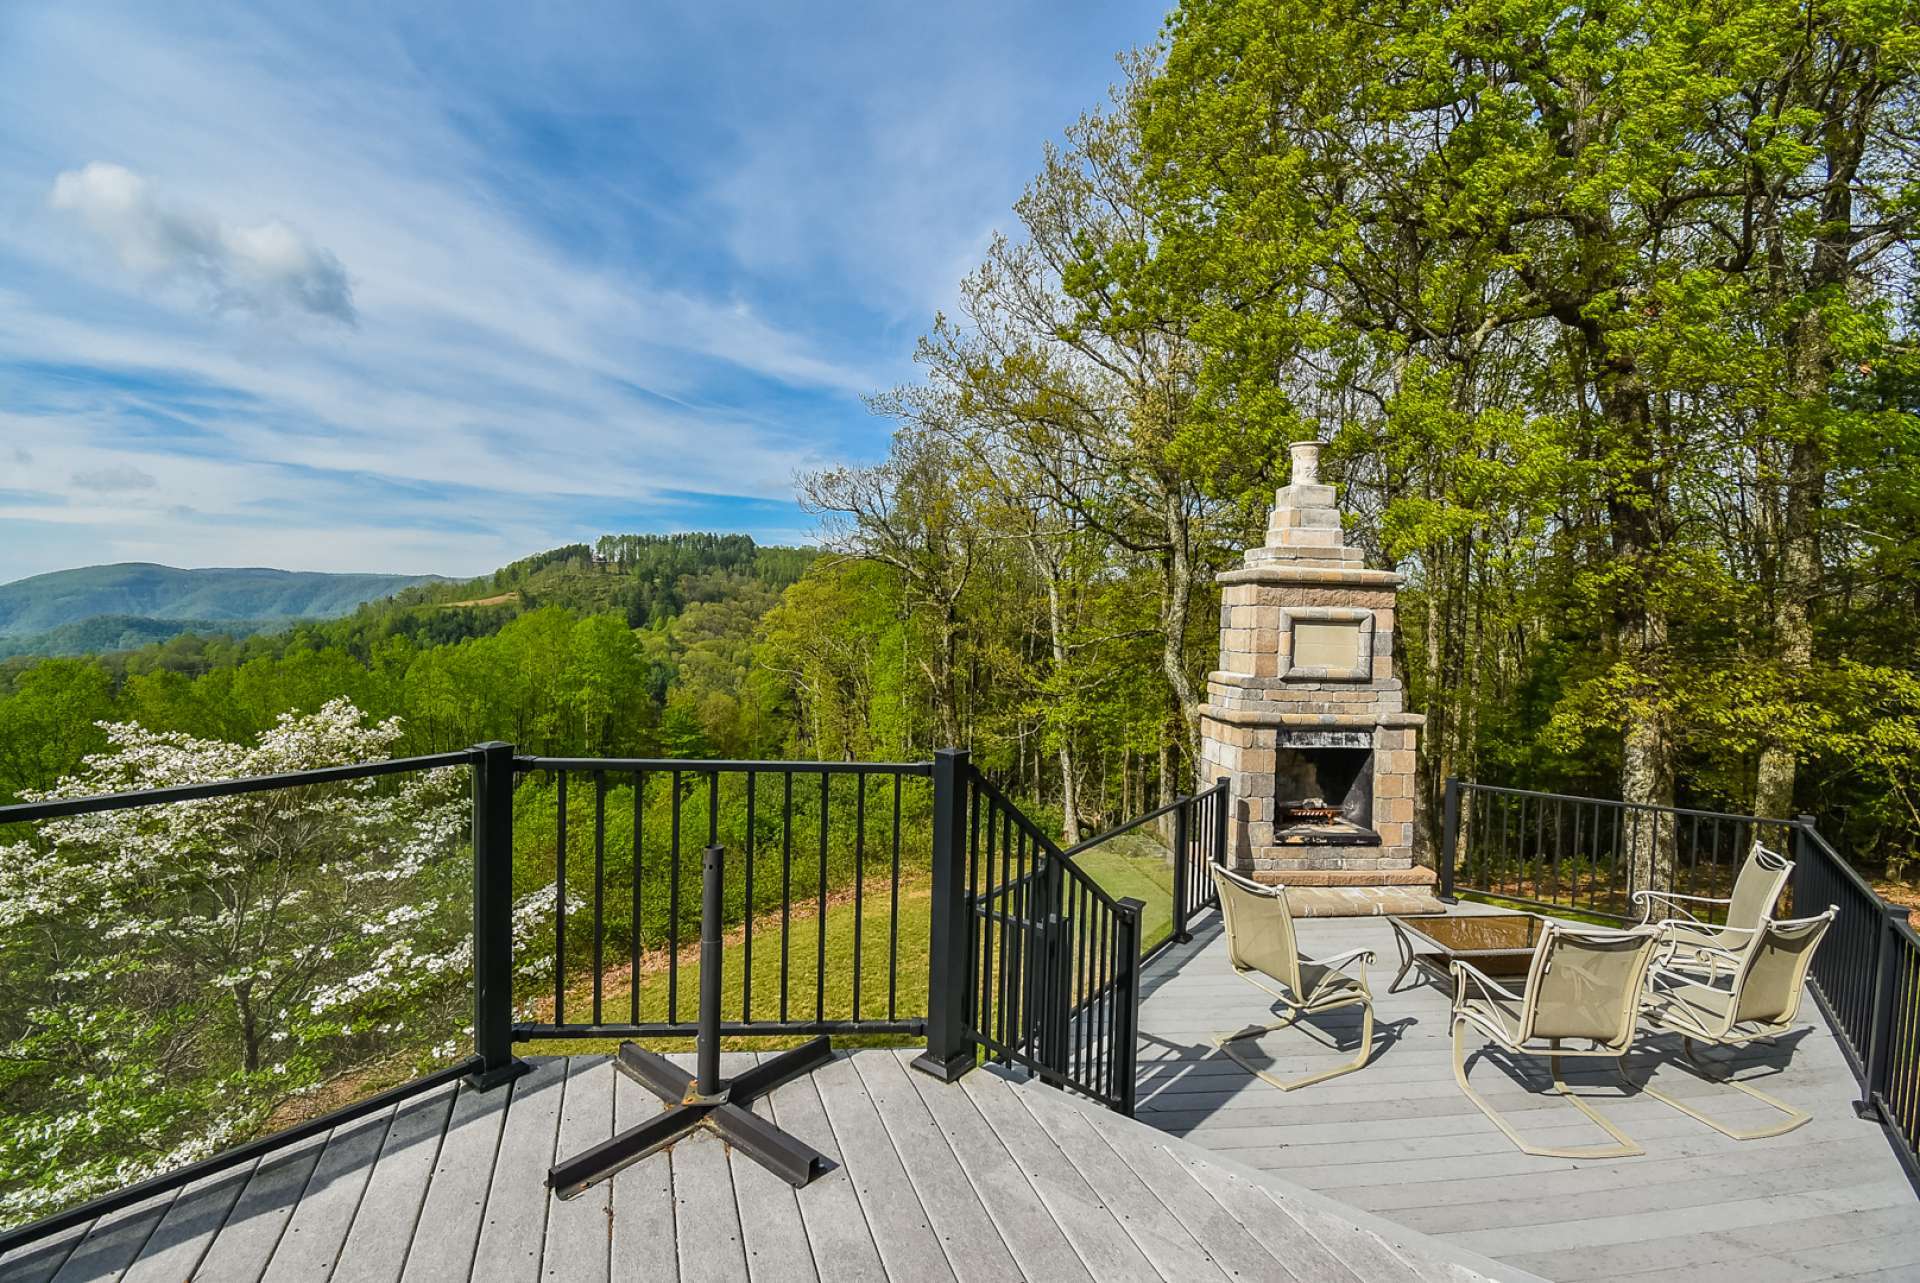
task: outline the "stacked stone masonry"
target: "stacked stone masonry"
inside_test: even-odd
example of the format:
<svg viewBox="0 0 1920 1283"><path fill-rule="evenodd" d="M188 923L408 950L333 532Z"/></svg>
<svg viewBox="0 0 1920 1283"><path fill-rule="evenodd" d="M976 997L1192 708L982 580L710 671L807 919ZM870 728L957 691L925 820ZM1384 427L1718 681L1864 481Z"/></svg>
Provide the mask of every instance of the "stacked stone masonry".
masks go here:
<svg viewBox="0 0 1920 1283"><path fill-rule="evenodd" d="M1229 859L1236 869L1273 880L1310 870L1314 881L1365 884L1369 875L1403 884L1412 876L1417 734L1425 719L1407 712L1392 660L1399 575L1365 568L1363 551L1345 545L1332 487L1317 483L1317 443L1295 445L1293 483L1278 491L1265 546L1247 552L1243 568L1223 573L1219 669L1209 675L1201 723L1203 783L1224 775L1231 780ZM1328 731L1341 743L1371 745L1372 786L1366 827L1378 834L1378 844L1283 844L1276 842L1282 755L1300 755L1327 739ZM1303 624L1315 628L1315 654L1303 665L1294 665L1296 634ZM1328 649L1341 652L1338 661L1325 658ZM1350 634L1352 657L1344 656Z"/></svg>

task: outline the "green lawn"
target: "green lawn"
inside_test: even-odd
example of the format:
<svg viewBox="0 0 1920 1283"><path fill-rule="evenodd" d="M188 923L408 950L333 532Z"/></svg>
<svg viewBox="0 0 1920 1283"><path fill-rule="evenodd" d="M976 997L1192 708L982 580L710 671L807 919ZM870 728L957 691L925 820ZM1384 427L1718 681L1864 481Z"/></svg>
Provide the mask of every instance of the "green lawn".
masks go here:
<svg viewBox="0 0 1920 1283"><path fill-rule="evenodd" d="M854 1018L855 905L844 891L827 906L824 985L816 1003L819 919L812 905L795 904L786 939L788 1017L793 1020ZM930 887L924 875L902 874L897 964L894 976L896 1018L909 1019L925 1015L928 978ZM860 916L860 1018L886 1019L889 981L890 888L884 879L873 879L867 884ZM752 1019L778 1020L783 950L779 914L773 912L756 921L752 944ZM737 929L723 945L722 1019L741 1020L746 949ZM648 1022L669 1018L669 977L663 958L642 972L641 1019ZM696 949L683 949L678 973L678 1019L691 1023L697 1014L700 970ZM519 1054L575 1054L611 1052L617 1039L565 1039L516 1044ZM630 989L624 971L606 980L603 1013L609 1022L624 1022L630 1014ZM585 977L569 987L566 1015L573 1021L591 1017L591 979ZM730 1049L767 1050L794 1044L795 1038L767 1037L728 1040ZM837 1046L897 1045L915 1040L902 1037L835 1035ZM648 1043L666 1050L691 1050L691 1037Z"/></svg>
<svg viewBox="0 0 1920 1283"><path fill-rule="evenodd" d="M1137 831L1113 840L1075 857L1073 862L1092 877L1100 887L1115 898L1136 897L1145 903L1142 915L1142 952L1170 935L1172 920L1173 867L1167 849Z"/></svg>

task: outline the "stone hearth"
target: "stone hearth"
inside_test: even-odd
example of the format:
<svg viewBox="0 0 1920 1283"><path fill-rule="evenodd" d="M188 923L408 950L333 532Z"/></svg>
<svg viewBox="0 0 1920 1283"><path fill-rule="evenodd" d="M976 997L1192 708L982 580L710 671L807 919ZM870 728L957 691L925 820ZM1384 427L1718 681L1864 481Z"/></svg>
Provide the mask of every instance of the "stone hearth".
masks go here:
<svg viewBox="0 0 1920 1283"><path fill-rule="evenodd" d="M1278 491L1265 546L1247 552L1243 567L1219 575L1223 591L1220 667L1208 676L1208 701L1201 712L1202 780L1231 779L1229 858L1237 871L1302 887L1395 888L1393 896L1347 895L1356 906L1422 900L1433 875L1413 862L1415 740L1424 718L1404 710L1404 692L1391 663L1399 574L1366 568L1362 550L1346 546L1333 487L1318 482L1318 442L1294 444L1292 482Z"/></svg>

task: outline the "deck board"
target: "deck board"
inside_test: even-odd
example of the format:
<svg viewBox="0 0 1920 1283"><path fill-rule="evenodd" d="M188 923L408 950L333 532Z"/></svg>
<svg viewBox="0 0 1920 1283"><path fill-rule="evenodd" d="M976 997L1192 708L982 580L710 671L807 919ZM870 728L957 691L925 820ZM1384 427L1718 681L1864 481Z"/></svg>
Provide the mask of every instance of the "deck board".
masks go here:
<svg viewBox="0 0 1920 1283"><path fill-rule="evenodd" d="M1019 1276L1012 1254L963 1170L961 1160L947 1142L898 1060L889 1053L855 1058L853 1064L955 1272L962 1280Z"/></svg>
<svg viewBox="0 0 1920 1283"><path fill-rule="evenodd" d="M535 1061L531 1070L513 1082L471 1270L471 1278L505 1283L530 1283L538 1277L550 1204L545 1179L555 1157L567 1062L565 1058Z"/></svg>
<svg viewBox="0 0 1920 1283"><path fill-rule="evenodd" d="M672 1283L679 1278L670 1158L656 1157L620 1170L611 1180L614 1213L611 1234L611 1273L616 1283ZM615 1129L625 1131L661 1109L658 1099L626 1075L614 1071Z"/></svg>
<svg viewBox="0 0 1920 1283"><path fill-rule="evenodd" d="M254 1168L220 1232L210 1246L199 1267L199 1277L252 1283L263 1275L325 1149L328 1136L321 1133L263 1156Z"/></svg>
<svg viewBox="0 0 1920 1283"><path fill-rule="evenodd" d="M1906 1239L1886 1226L1886 1213L1914 1210L1914 1194L1879 1127L1853 1114L1857 1083L1812 1000L1801 1009L1802 1032L1716 1060L1815 1116L1811 1123L1785 1136L1737 1143L1652 1099L1622 1087L1604 1063L1568 1075L1573 1088L1648 1149L1642 1157L1601 1161L1542 1158L1521 1153L1460 1094L1452 1078L1448 992L1428 981L1388 994L1398 963L1389 926L1378 919L1315 919L1297 924L1301 949L1312 956L1368 946L1376 954L1367 971L1377 1010L1374 1059L1361 1072L1284 1094L1223 1057L1211 1035L1272 1019L1266 997L1231 974L1212 914L1196 922L1193 942L1173 947L1149 968L1141 1003L1140 1121L1239 1164L1548 1278L1576 1280L1684 1269L1690 1277L1829 1279L1905 1264ZM1544 1066L1482 1053L1470 1060L1471 1081L1531 1139L1554 1145L1588 1144L1604 1135L1545 1087ZM1257 1040L1249 1049L1279 1076L1303 1074L1352 1055L1359 1015L1337 1012ZM1652 1072L1662 1088L1737 1123L1766 1119L1766 1108L1684 1071L1659 1041L1629 1063L1635 1077Z"/></svg>
<svg viewBox="0 0 1920 1283"><path fill-rule="evenodd" d="M392 1283L401 1278L458 1090L450 1085L399 1103L336 1267L336 1276L360 1283Z"/></svg>
<svg viewBox="0 0 1920 1283"><path fill-rule="evenodd" d="M512 1096L511 1088L504 1085L483 1093L463 1083L458 1089L438 1151L412 1239L406 1246L402 1278L408 1283L446 1283L467 1278L471 1273L499 1145Z"/></svg>
<svg viewBox="0 0 1920 1283"><path fill-rule="evenodd" d="M610 1274L612 1187L605 1181L573 1198L550 1203L542 1254L542 1278L549 1280L577 1280L581 1283L605 1283ZM572 1155L613 1135L615 1069L605 1057L574 1057L569 1060L563 1090L556 1151L559 1156Z"/></svg>
<svg viewBox="0 0 1920 1283"><path fill-rule="evenodd" d="M264 1283L323 1283L331 1277L391 1124L394 1109L390 1108L334 1128L263 1275Z"/></svg>
<svg viewBox="0 0 1920 1283"><path fill-rule="evenodd" d="M748 1276L772 1283L816 1283L819 1277L795 1189L737 1149L729 1152L729 1166L738 1205L744 1210L740 1217ZM771 1102L763 1097L750 1103L751 1112L770 1121L773 1116Z"/></svg>
<svg viewBox="0 0 1920 1283"><path fill-rule="evenodd" d="M965 1278L1121 1281L1251 1279L1301 1283L1447 1283L1532 1278L1350 1208L1003 1070L983 1069L951 1085L912 1070L907 1050L843 1051L816 1072L785 1084L754 1108L828 1155L830 1170L798 1192L707 1132L695 1133L570 1200L556 1200L544 1183L552 1160L638 1122L664 1107L602 1056L536 1058L522 1077L484 1093L464 1084L443 1086L126 1210L0 1261L5 1283L44 1283L57 1269L68 1279L140 1278L259 1282L264 1276L343 1280L701 1280L713 1283ZM1861 1177L1804 1210L1810 1235L1798 1240L1773 1232L1770 1202L1792 1193L1786 1186L1756 1195L1743 1217L1723 1212L1714 1264L1737 1256L1765 1272L1802 1273L1825 1245L1870 1268L1910 1256L1916 1229L1896 1219L1880 1185ZM1622 1273L1657 1268L1660 1258L1633 1254L1607 1221L1587 1220L1558 1231L1612 1246ZM1472 1231L1493 1241L1531 1228L1489 1222ZM729 1077L754 1062L744 1052L722 1061ZM1740 1224L1753 1226L1753 1245L1735 1253ZM1870 1213L1839 1206L1841 1193L1853 1198Z"/></svg>
<svg viewBox="0 0 1920 1283"><path fill-rule="evenodd" d="M825 1155L834 1166L807 1187L804 1198L796 1199L811 1254L811 1268L829 1278L867 1283L887 1277L875 1238L819 1094L814 1077L810 1075L784 1083L767 1098L771 1115L780 1127Z"/></svg>

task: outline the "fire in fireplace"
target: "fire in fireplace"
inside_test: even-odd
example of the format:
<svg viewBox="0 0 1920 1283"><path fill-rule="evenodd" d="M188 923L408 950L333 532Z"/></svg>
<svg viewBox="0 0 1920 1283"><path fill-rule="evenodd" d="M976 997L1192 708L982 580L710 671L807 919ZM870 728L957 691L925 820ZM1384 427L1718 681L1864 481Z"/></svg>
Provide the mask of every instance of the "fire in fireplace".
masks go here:
<svg viewBox="0 0 1920 1283"><path fill-rule="evenodd" d="M1379 845L1382 839L1371 827L1373 780L1372 734L1362 731L1309 731L1285 733L1277 747L1276 776L1275 844L1284 845Z"/></svg>

